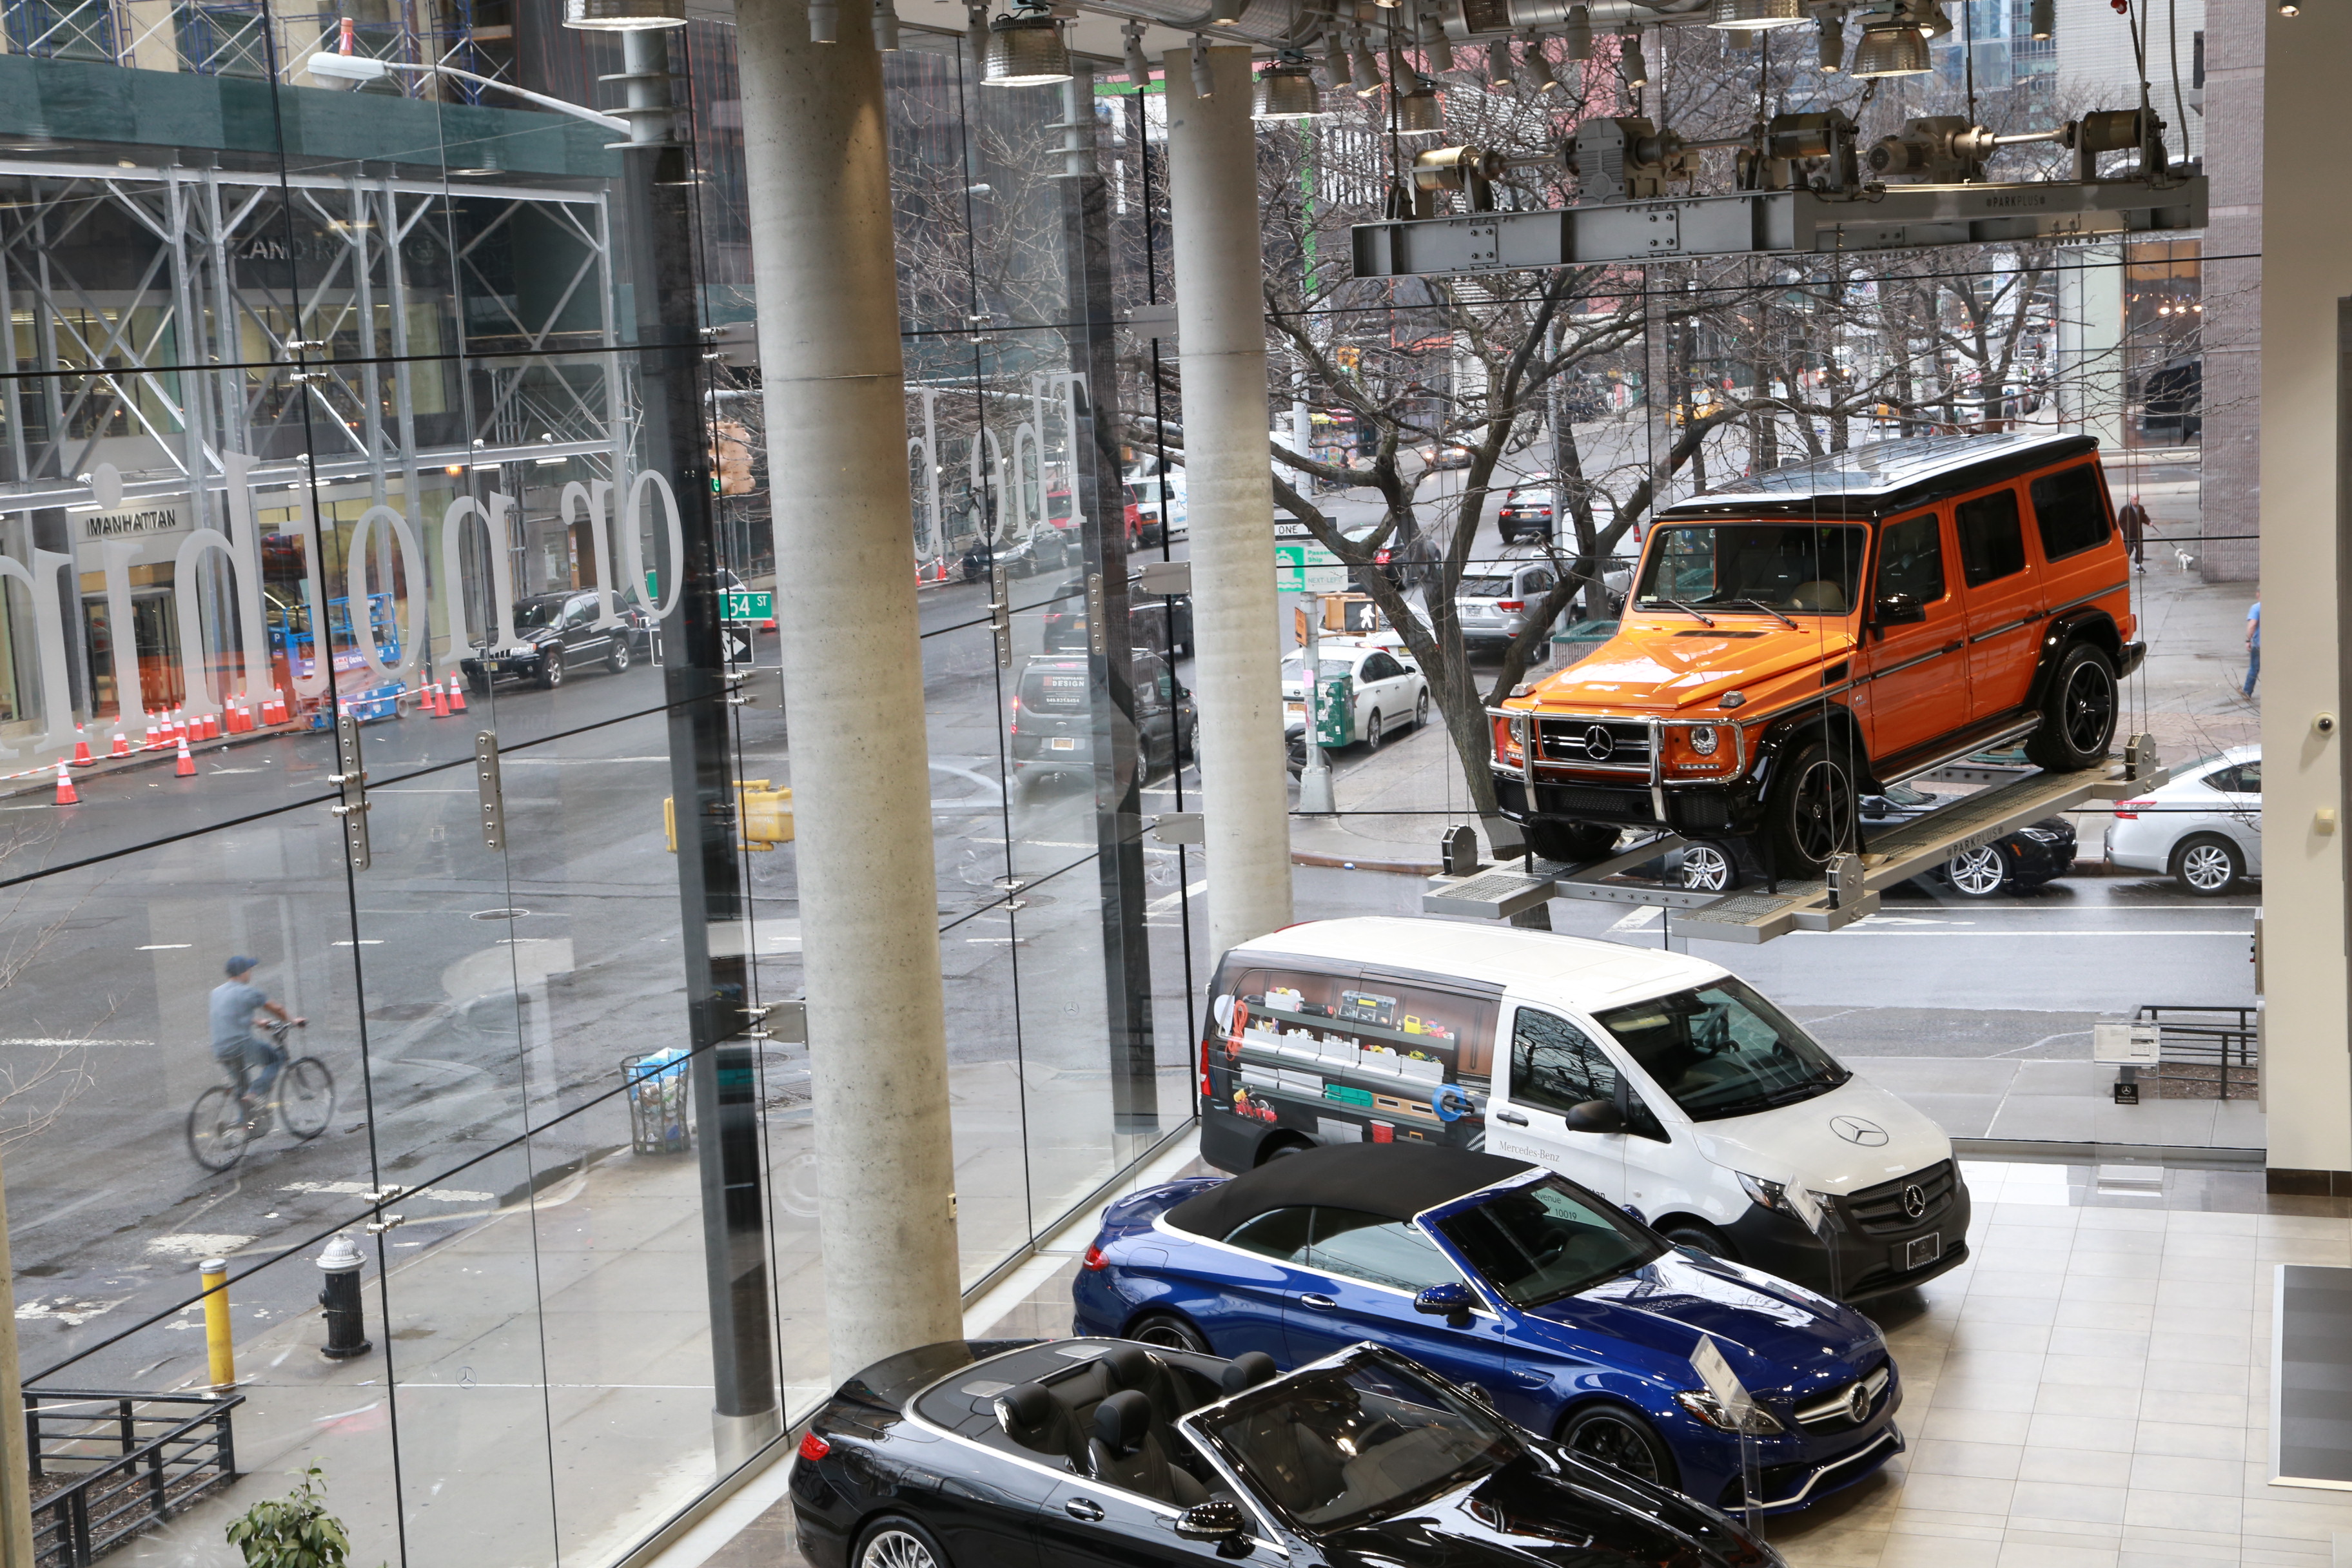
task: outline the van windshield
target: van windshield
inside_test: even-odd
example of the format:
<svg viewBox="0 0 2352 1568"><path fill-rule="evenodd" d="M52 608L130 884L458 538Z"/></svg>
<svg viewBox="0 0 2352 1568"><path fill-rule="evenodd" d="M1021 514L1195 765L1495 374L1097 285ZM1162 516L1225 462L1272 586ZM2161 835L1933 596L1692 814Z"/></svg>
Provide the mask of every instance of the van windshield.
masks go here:
<svg viewBox="0 0 2352 1568"><path fill-rule="evenodd" d="M1595 1016L1664 1093L1696 1121L1750 1113L1813 1098L1843 1085L1853 1076L1774 1005L1738 980L1727 977L1703 986L1599 1013Z"/></svg>

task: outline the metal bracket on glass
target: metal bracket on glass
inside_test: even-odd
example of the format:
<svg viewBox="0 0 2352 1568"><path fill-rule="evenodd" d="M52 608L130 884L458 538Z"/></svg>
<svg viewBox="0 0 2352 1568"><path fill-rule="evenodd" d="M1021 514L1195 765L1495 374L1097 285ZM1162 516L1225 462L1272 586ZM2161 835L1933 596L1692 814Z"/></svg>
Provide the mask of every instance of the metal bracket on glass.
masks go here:
<svg viewBox="0 0 2352 1568"><path fill-rule="evenodd" d="M727 701L731 705L781 711L783 706L782 672L779 669L746 669L731 679Z"/></svg>
<svg viewBox="0 0 2352 1568"><path fill-rule="evenodd" d="M475 752L481 826L485 847L491 849L502 848L504 832L501 780L497 737L492 731L478 731L475 739Z"/></svg>
<svg viewBox="0 0 2352 1568"><path fill-rule="evenodd" d="M785 1044L803 1044L807 1039L805 1002L801 998L744 1008L745 1015L756 1024L773 1027L756 1027L748 1032L757 1037L774 1040Z"/></svg>
<svg viewBox="0 0 2352 1568"><path fill-rule="evenodd" d="M1007 569L1001 562L992 564L991 581L992 601L988 607L994 641L997 662L1000 668L1011 668L1013 664L1013 643Z"/></svg>
<svg viewBox="0 0 2352 1568"><path fill-rule="evenodd" d="M346 711L337 720L336 733L339 771L330 780L341 787L341 802L330 809L341 819L347 863L355 870L367 870L373 862L367 823L369 805L365 797L366 776L363 771L359 721Z"/></svg>
<svg viewBox="0 0 2352 1568"><path fill-rule="evenodd" d="M1173 812L1159 814L1154 820L1151 836L1162 844L1202 846L1205 845L1205 832L1202 814L1196 812Z"/></svg>
<svg viewBox="0 0 2352 1568"><path fill-rule="evenodd" d="M1087 577L1086 595L1088 621L1089 647L1092 654L1099 657L1106 653L1105 631L1104 586L1102 574L1091 573Z"/></svg>
<svg viewBox="0 0 2352 1568"><path fill-rule="evenodd" d="M1160 596L1176 596L1187 595L1192 591L1192 563L1188 561L1151 561L1143 564L1134 578L1134 586L1144 595Z"/></svg>
<svg viewBox="0 0 2352 1568"><path fill-rule="evenodd" d="M386 1215L380 1221L368 1222L363 1227L366 1233L372 1235L380 1235L404 1223L404 1216L395 1214Z"/></svg>
<svg viewBox="0 0 2352 1568"><path fill-rule="evenodd" d="M1124 324L1139 334L1151 337L1171 337L1176 334L1178 324L1177 309L1172 301L1130 307L1124 313Z"/></svg>

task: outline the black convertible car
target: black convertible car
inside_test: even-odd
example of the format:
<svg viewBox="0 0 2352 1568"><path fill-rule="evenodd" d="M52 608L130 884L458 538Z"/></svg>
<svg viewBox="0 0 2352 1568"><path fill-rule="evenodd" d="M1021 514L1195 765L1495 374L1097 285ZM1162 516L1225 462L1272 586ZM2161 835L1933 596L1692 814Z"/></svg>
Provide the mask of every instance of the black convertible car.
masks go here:
<svg viewBox="0 0 2352 1568"><path fill-rule="evenodd" d="M1365 1343L1280 1377L1263 1352L1221 1358L1110 1340L950 1342L882 1361L843 1385L812 1420L789 1477L801 1551L817 1568L1071 1568L1095 1563L1201 1568L1245 1560L1297 1568L1643 1563L1666 1568L1779 1568L1780 1557L1727 1516L1527 1434L1399 1353Z"/></svg>

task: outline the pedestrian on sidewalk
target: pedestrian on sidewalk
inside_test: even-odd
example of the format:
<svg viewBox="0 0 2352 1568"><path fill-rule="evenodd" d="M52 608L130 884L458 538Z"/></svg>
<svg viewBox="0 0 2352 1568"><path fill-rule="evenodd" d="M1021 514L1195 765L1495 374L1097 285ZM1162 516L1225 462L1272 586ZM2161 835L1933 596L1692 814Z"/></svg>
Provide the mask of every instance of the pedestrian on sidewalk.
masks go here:
<svg viewBox="0 0 2352 1568"><path fill-rule="evenodd" d="M2261 653L2261 602L2256 600L2250 608L2247 617L2246 645L2249 651L2249 668L2242 689L2243 695L2250 699L2253 696L2260 671Z"/></svg>
<svg viewBox="0 0 2352 1568"><path fill-rule="evenodd" d="M2136 494L2128 498L2126 504L2117 511L2116 520L2135 570L2144 574L2144 533L2152 531L2152 519L2141 504L2140 498Z"/></svg>

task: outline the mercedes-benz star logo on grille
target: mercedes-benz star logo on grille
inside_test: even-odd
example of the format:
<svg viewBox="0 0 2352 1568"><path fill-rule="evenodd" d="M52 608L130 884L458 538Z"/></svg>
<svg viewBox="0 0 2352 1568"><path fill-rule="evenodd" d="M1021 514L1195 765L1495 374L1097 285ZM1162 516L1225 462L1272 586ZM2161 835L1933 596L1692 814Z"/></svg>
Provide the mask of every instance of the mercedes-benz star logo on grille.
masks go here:
<svg viewBox="0 0 2352 1568"><path fill-rule="evenodd" d="M1863 1147L1876 1147L1885 1145L1889 1136L1884 1129L1870 1121L1852 1115L1840 1115L1832 1118L1830 1126L1837 1135L1848 1142Z"/></svg>
<svg viewBox="0 0 2352 1568"><path fill-rule="evenodd" d="M1864 1384L1858 1383L1850 1389L1847 1400L1849 1418L1857 1424L1867 1419L1872 1405L1872 1394Z"/></svg>
<svg viewBox="0 0 2352 1568"><path fill-rule="evenodd" d="M1603 725L1594 724L1588 729L1583 738L1583 747L1588 756L1594 761L1604 761L1613 752L1614 739Z"/></svg>
<svg viewBox="0 0 2352 1568"><path fill-rule="evenodd" d="M1906 1185L1902 1193L1903 1210L1909 1218L1917 1219L1924 1215L1927 1206L1927 1198L1921 1187L1915 1184Z"/></svg>

